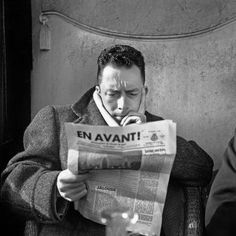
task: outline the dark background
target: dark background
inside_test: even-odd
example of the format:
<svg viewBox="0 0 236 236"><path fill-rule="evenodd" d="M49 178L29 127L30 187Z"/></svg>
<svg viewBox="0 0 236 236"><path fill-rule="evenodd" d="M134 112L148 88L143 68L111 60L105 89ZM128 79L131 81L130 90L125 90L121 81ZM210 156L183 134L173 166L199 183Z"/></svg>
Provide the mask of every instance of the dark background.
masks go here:
<svg viewBox="0 0 236 236"><path fill-rule="evenodd" d="M15 154L23 149L23 145L22 141L24 131L30 121L30 75L32 67L32 46L31 11L31 0L23 0L19 1L15 0L1 0L0 13L0 45L1 49L0 60L1 71L0 78L0 171L2 172L10 158ZM21 235L23 231L24 223L21 219L11 212L11 210L4 203L0 202L1 224L1 231L6 235Z"/></svg>

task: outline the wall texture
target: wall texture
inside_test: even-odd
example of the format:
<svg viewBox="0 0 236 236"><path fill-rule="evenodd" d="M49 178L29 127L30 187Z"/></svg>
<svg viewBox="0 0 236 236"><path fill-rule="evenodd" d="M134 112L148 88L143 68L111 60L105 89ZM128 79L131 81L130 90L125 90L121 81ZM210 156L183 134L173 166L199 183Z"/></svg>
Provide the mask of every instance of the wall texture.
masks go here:
<svg viewBox="0 0 236 236"><path fill-rule="evenodd" d="M231 1L183 1L120 1L82 1L54 1L32 1L33 19L33 48L32 95L32 118L39 109L48 104L63 104L75 102L89 87L94 86L96 73L96 59L103 48L115 43L123 43L131 45L141 50L146 58L146 68L147 84L149 88L149 94L147 105L149 111L162 116L167 119L172 119L177 122L178 134L188 139L193 139L211 155L215 162L216 169L219 165L227 143L232 136L236 123L236 78L236 22L232 21L231 23L212 31L208 32L208 28L222 24L233 18L236 12L236 5ZM61 12L83 23L100 29L136 35L155 35L155 39L142 39L120 38L89 32L80 28L61 17L54 15L48 15L48 23L51 33L51 51L40 51L39 44L39 36L40 26L38 18L42 10L55 10ZM178 37L205 30L206 33L184 38Z"/></svg>
<svg viewBox="0 0 236 236"><path fill-rule="evenodd" d="M214 26L227 21L235 17L236 15L236 2L233 0L152 0L84 0L56 0L42 0L41 3L42 10L54 10L65 13L67 15L85 24L96 27L116 32L123 32L132 34L151 35L171 35L195 32Z"/></svg>

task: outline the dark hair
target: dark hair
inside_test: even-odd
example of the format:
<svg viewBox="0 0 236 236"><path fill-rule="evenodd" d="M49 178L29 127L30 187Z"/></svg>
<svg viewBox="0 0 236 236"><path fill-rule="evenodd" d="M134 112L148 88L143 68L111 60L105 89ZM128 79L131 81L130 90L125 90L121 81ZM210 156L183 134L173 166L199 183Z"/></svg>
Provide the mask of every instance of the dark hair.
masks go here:
<svg viewBox="0 0 236 236"><path fill-rule="evenodd" d="M110 64L119 67L125 67L129 68L135 65L140 69L141 74L143 81L144 84L145 82L145 65L144 58L141 52L130 46L126 45L115 45L102 50L102 51L97 60L98 69L97 72L97 81L99 84L99 77L102 71L107 64Z"/></svg>

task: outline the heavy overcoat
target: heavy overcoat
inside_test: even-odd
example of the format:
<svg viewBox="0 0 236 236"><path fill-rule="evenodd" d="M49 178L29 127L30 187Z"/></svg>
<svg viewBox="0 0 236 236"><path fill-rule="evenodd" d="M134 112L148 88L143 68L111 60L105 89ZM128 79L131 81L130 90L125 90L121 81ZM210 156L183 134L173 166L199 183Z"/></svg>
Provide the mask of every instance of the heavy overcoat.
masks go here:
<svg viewBox="0 0 236 236"><path fill-rule="evenodd" d="M236 235L236 227L235 223L236 215L236 129L235 132L234 137L230 140L224 154L224 156L219 170L215 170L216 176L211 187L206 209L206 221L207 235L212 236L220 236L222 235L227 236L231 236Z"/></svg>
<svg viewBox="0 0 236 236"><path fill-rule="evenodd" d="M70 122L95 125L107 125L96 106L92 96L94 88L91 88L75 105L57 106L48 106L39 111L26 130L24 136L24 151L18 154L11 159L2 174L2 179L1 198L6 203L18 214L25 217L26 223L25 235L78 235L83 235L96 236L105 235L104 226L93 222L81 216L78 212L73 210L73 205L59 196L56 187L56 180L60 171L67 168L67 145L64 122ZM163 216L162 235L171 236L177 235L183 225L185 197L182 186L187 185L201 186L208 182L211 177L212 166L213 164L211 158L193 141L188 142L181 137L177 137L177 152L170 179ZM163 119L146 112L147 122Z"/></svg>

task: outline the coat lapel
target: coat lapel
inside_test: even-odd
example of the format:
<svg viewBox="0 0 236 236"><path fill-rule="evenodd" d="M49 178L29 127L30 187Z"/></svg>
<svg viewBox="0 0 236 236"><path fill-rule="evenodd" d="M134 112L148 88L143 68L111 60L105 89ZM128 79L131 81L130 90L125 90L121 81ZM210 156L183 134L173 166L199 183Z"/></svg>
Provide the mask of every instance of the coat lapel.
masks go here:
<svg viewBox="0 0 236 236"><path fill-rule="evenodd" d="M79 117L73 122L75 123L79 123L93 125L106 125L107 127L107 124L102 116L95 103L93 99L93 93L95 89L95 87L89 89L81 98L79 101L72 105L72 109L74 113ZM162 118L151 114L146 111L145 114L147 118L147 122L162 120Z"/></svg>
<svg viewBox="0 0 236 236"><path fill-rule="evenodd" d="M103 125L107 126L107 124L102 116L95 103L93 99L92 98L89 104L88 104L86 112L84 113L80 122L80 123L84 124L95 125Z"/></svg>
<svg viewBox="0 0 236 236"><path fill-rule="evenodd" d="M78 117L79 118L75 120L74 123L78 123L92 125L107 125L107 124L100 113L93 99L93 93L95 88L93 87L85 93L79 101L72 105L72 107L71 107L73 111Z"/></svg>

